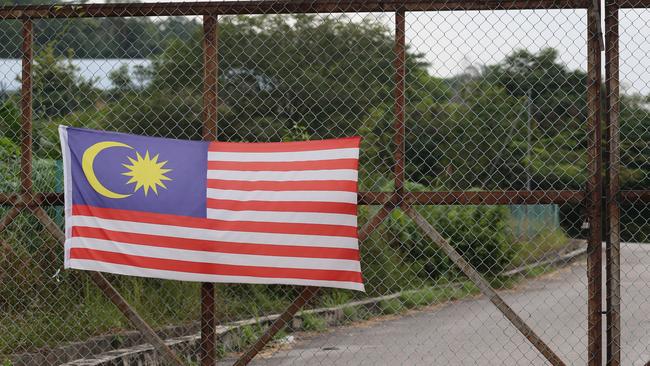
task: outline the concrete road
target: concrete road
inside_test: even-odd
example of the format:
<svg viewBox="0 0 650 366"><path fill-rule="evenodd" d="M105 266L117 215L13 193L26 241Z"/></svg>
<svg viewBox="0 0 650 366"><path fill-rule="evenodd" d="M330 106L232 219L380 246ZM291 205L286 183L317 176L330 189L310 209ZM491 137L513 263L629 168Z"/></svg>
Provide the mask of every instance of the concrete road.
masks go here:
<svg viewBox="0 0 650 366"><path fill-rule="evenodd" d="M484 296L448 303L437 307L387 320L371 321L352 326L336 328L328 332L312 335L299 335L296 343L289 349L280 349L251 364L260 366L311 365L542 365L548 364L530 344L501 314ZM587 301L585 261L581 260L565 268L523 284L514 289L500 292L505 300L549 345L569 365L586 365L586 307ZM622 250L622 321L623 365L643 365L650 360L650 244L624 244Z"/></svg>

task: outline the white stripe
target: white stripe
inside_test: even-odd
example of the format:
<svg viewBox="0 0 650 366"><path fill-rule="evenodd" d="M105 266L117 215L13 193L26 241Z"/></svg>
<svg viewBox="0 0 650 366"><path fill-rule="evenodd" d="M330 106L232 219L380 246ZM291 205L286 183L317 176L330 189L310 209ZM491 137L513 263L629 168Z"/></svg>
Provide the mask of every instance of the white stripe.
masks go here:
<svg viewBox="0 0 650 366"><path fill-rule="evenodd" d="M353 192L337 191L252 191L224 190L209 188L207 190L207 198L240 201L297 201L318 202L357 203L357 193Z"/></svg>
<svg viewBox="0 0 650 366"><path fill-rule="evenodd" d="M71 165L71 153L68 141L68 134L67 127L60 124L58 128L60 140L62 155L64 186L64 206L65 228L65 237L66 239L71 237L71 221L70 219L72 215L72 188ZM66 266L69 260L69 250L64 247L64 266Z"/></svg>
<svg viewBox="0 0 650 366"><path fill-rule="evenodd" d="M71 219L73 226L84 226L124 232L151 235L160 235L171 237L239 243L320 247L339 248L358 249L358 238L331 236L267 233L230 231L224 231L200 228L145 223L107 219L88 216L73 215Z"/></svg>
<svg viewBox="0 0 650 366"><path fill-rule="evenodd" d="M310 151L282 152L218 152L212 151L208 152L208 161L225 161L248 162L280 162L303 161L323 160L346 159L358 159L359 153L359 148L344 148L337 149Z"/></svg>
<svg viewBox="0 0 650 366"><path fill-rule="evenodd" d="M233 283L268 284L281 284L340 288L361 291L365 291L363 283L343 281L309 280L304 279L282 278L272 278L241 276L228 276L181 272L150 269L102 262L91 260L71 259L67 268L72 268L95 271L108 272L118 274L134 276L200 282Z"/></svg>
<svg viewBox="0 0 650 366"><path fill-rule="evenodd" d="M228 221L243 221L266 222L293 223L323 224L338 225L357 227L357 215L325 213L299 212L282 212L256 211L244 210L240 211L216 209L207 208L207 218Z"/></svg>
<svg viewBox="0 0 650 366"><path fill-rule="evenodd" d="M296 257L272 256L223 253L169 248L125 243L92 238L74 237L69 240L69 248L85 248L118 253L129 255L172 260L177 260L204 263L245 266L255 266L279 268L310 269L337 270L361 272L359 261L343 259L310 258Z"/></svg>
<svg viewBox="0 0 650 366"><path fill-rule="evenodd" d="M208 170L207 175L207 179L232 180L255 181L297 181L314 180L318 181L329 180L337 180L358 181L358 171L351 169L332 169L330 170L317 170L295 171L245 171L223 170Z"/></svg>

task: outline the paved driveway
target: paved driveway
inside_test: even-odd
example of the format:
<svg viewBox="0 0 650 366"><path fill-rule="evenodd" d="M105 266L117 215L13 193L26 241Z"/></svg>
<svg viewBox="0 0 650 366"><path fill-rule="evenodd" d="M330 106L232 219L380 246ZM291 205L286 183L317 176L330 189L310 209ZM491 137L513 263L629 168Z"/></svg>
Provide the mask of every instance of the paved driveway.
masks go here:
<svg viewBox="0 0 650 366"><path fill-rule="evenodd" d="M289 365L541 365L548 364L519 332L483 296L450 303L434 308L383 321L373 321L354 326L337 328L325 333L299 338L292 348L277 351L269 358L255 360L254 365L282 366ZM585 261L581 260L565 268L501 293L506 301L561 357L569 365L586 365L586 282ZM650 244L625 244L622 249L623 345L623 365L643 365L650 360Z"/></svg>

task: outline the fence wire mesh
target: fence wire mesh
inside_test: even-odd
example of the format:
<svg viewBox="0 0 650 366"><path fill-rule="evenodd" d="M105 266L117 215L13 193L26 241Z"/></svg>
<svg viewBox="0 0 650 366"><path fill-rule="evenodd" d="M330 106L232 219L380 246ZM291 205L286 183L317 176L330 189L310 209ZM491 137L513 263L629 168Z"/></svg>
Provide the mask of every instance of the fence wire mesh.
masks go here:
<svg viewBox="0 0 650 366"><path fill-rule="evenodd" d="M287 328L278 333L252 364L264 365L312 365L549 364L546 359L481 292L479 287L413 219L417 213L426 219L566 364L589 364L587 319L588 285L585 254L591 225L585 203L591 171L590 136L596 114L589 106L587 9L560 9L549 2L549 9L405 12L404 91L399 89L396 12L344 12L348 5L334 5L331 12L279 14L283 9L264 15L218 15L218 91L216 139L255 142L319 139L359 135L363 137L359 171L360 228L388 206L390 213L359 243L366 293L323 288ZM59 19L0 19L0 362L9 365L91 365L165 363L144 346L145 339L84 272L63 269L63 245L39 216L39 204L59 228L64 226L60 194L63 182L57 127L63 125L182 139L202 139L204 122L204 61L202 16L177 14L188 2L160 8L153 17L120 16ZM648 10L626 10L621 12L621 188L639 191L650 190L650 130L646 66ZM199 321L201 312L200 284L106 274L109 281L163 339L173 339L173 349L189 364L200 363ZM645 364L650 358L647 342L648 280L650 213L647 201L641 198L621 205L622 351L623 364ZM218 284L216 288L217 344L218 364L231 364L268 328L268 315L282 313L302 289L290 286ZM33 23L32 108L32 141L24 144L25 99L21 92L24 22ZM403 106L403 163L400 157L399 118ZM397 184L407 193L390 201ZM244 12L257 13L267 5L251 6ZM31 164L24 164L25 151L31 151ZM394 176L403 167L403 182ZM55 15L58 4L46 10Z"/></svg>
<svg viewBox="0 0 650 366"><path fill-rule="evenodd" d="M619 10L620 54L620 183L622 192L647 191L650 186L650 178L647 155L650 150L650 112L647 107L648 88L650 85L647 74L641 66L643 58L648 56L649 48L647 33L650 29L648 8ZM649 259L645 244L650 242L650 214L648 203L633 193L631 200L620 206L620 239L621 243L620 260L621 300L621 364L643 364L639 359L646 358L650 353L650 346L637 340L648 336L648 329L643 324L645 317L647 298L645 284L648 276L643 264Z"/></svg>

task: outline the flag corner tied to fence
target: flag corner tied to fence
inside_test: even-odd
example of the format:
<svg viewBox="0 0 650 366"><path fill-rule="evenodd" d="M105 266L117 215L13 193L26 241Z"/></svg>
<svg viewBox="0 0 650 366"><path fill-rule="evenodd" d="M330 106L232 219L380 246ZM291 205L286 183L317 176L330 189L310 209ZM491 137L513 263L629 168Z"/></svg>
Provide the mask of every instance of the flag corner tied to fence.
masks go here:
<svg viewBox="0 0 650 366"><path fill-rule="evenodd" d="M286 284L343 288L364 291L361 273L357 233L357 196L359 137L315 141L259 143L210 142L167 139L59 126L64 166L66 240L65 245L65 267L135 276L192 281L267 284Z"/></svg>

